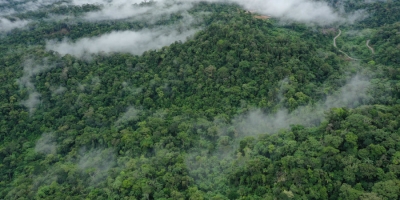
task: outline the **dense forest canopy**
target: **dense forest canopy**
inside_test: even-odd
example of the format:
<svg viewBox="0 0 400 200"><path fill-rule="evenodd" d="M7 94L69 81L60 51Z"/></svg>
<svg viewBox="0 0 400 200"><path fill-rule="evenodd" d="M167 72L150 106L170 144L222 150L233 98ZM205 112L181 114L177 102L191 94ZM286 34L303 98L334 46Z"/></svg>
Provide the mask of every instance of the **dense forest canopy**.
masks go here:
<svg viewBox="0 0 400 200"><path fill-rule="evenodd" d="M51 0L21 1L0 0L0 199L277 199L400 199L400 0L321 0L241 1L237 0L183 1L163 0L151 1Z"/></svg>

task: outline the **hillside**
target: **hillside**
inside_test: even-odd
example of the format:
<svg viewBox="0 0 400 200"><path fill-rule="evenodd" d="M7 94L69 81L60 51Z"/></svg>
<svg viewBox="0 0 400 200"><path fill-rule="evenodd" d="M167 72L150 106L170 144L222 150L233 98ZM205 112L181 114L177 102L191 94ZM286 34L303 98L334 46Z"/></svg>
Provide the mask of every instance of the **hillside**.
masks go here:
<svg viewBox="0 0 400 200"><path fill-rule="evenodd" d="M400 24L398 16L400 5L398 1L373 1L355 3L351 1L312 1L326 11L322 17L316 12L289 14L278 5L275 10L269 9L276 4L246 4L238 1L182 3L165 0L144 2L135 0L130 3L122 1L73 1L0 2L0 195L1 199L275 199L400 199L400 68ZM306 3L299 8L308 8Z"/></svg>

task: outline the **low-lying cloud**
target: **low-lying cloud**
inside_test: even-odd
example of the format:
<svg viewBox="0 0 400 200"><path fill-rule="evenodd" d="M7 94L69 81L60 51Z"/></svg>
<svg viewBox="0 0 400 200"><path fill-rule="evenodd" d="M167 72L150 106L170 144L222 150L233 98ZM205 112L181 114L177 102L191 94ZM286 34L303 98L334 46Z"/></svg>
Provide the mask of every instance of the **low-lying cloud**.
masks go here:
<svg viewBox="0 0 400 200"><path fill-rule="evenodd" d="M50 65L44 64L46 65L40 65L36 64L34 60L28 59L23 64L23 76L17 80L18 85L19 83L20 89L26 89L28 93L29 94L28 99L21 101L21 105L25 106L29 111L32 115L36 108L40 103L40 99L41 95L36 90L34 83L32 82L32 78L46 70L47 70L53 67Z"/></svg>
<svg viewBox="0 0 400 200"><path fill-rule="evenodd" d="M36 143L35 147L35 151L38 153L49 154L55 154L56 152L56 142L55 138L54 133L43 133L41 137Z"/></svg>
<svg viewBox="0 0 400 200"><path fill-rule="evenodd" d="M21 105L26 106L24 107L28 108L30 114L33 114L37 107L41 102L40 98L41 96L41 94L35 91L36 92L29 93L28 99L21 101Z"/></svg>
<svg viewBox="0 0 400 200"><path fill-rule="evenodd" d="M116 20L137 17L141 19L154 20L154 18L158 18L163 15L175 13L181 11L186 11L193 7L194 4L190 2L186 2L178 3L174 1L162 0L152 2L150 5L137 5L144 1L140 0L135 0L131 1L125 0L115 0L111 2L99 1L89 0L91 1L73 1L73 5L81 5L85 2L85 3L98 4L103 5L103 9L96 11L86 13L83 18L90 21L112 20Z"/></svg>
<svg viewBox="0 0 400 200"><path fill-rule="evenodd" d="M332 108L339 107L355 108L355 107L366 104L372 98L368 94L371 84L368 79L358 75L353 78L337 92L327 97L324 101L318 102L312 106L302 106L290 112L286 109L282 109L273 114L266 114L259 110L253 111L244 116L240 116L233 120L233 124L240 135L246 136L247 135L255 135L267 133L275 133L281 129L285 129L290 127L290 125L297 124L306 126L317 125L324 119L324 112Z"/></svg>
<svg viewBox="0 0 400 200"><path fill-rule="evenodd" d="M116 165L116 157L115 153L113 149L107 148L109 149L96 149L88 151L81 149L81 153L80 151L81 156L77 164L78 168L84 172L85 173L89 173L90 175L90 185L95 185L102 180L107 177L109 169Z"/></svg>
<svg viewBox="0 0 400 200"><path fill-rule="evenodd" d="M17 80L18 84L19 84L20 88L25 88L32 90L36 89L31 79L35 76L53 67L50 65L40 65L36 64L34 60L30 59L27 59L23 64L23 76Z"/></svg>
<svg viewBox="0 0 400 200"><path fill-rule="evenodd" d="M295 21L305 23L310 23L320 25L328 25L336 23L344 23L349 22L351 23L360 18L365 17L364 13L359 12L348 14L342 14L336 11L325 2L320 1L308 0L282 0L278 1L274 0L248 0L250 1L232 0L236 3L242 6L244 9L257 12L266 15L286 20Z"/></svg>
<svg viewBox="0 0 400 200"><path fill-rule="evenodd" d="M244 115L239 115L229 123L216 121L207 123L201 122L199 124L205 124L206 127L213 126L218 127L219 143L215 150L210 153L208 149L197 148L192 152L187 154L185 162L190 176L194 179L199 189L212 192L217 191L220 184L213 184L212 180L226 181L232 165L243 165L250 157L252 151L248 148L244 148L242 152L238 151L240 140L247 136L257 136L263 134L273 134L283 129L289 129L291 125L297 124L307 126L319 125L325 116L324 112L335 107L344 107L353 108L367 103L372 98L367 94L371 87L371 83L367 78L357 75L349 80L346 84L335 93L329 96L323 101L318 102L313 106L306 106L300 107L290 113L285 108L275 113L265 113L258 109L250 112ZM235 136L226 136L233 132ZM286 78L281 84L286 84Z"/></svg>
<svg viewBox="0 0 400 200"><path fill-rule="evenodd" d="M132 107L128 107L127 111L114 123L115 127L116 125L117 127L130 121L136 120L138 117L141 110L134 108L136 107L130 106Z"/></svg>
<svg viewBox="0 0 400 200"><path fill-rule="evenodd" d="M364 0L364 3L377 3L382 2L386 2L389 0Z"/></svg>
<svg viewBox="0 0 400 200"><path fill-rule="evenodd" d="M328 25L336 23L351 23L366 16L365 12L359 11L348 14L342 13L329 6L327 2L308 0L283 0L279 1L273 0L250 0L246 1L238 0L205 0L201 2L228 3L235 3L247 10L274 17L285 20L322 25ZM92 4L103 5L103 9L99 11L90 12L86 14L84 18L88 20L109 20L122 19L149 14L154 17L158 15L174 13L180 11L186 11L193 7L194 4L200 2L195 0L189 1L161 0L153 1L151 5L143 5L139 6L133 4L138 4L145 1L141 0L135 0L131 1L125 0L114 0L110 1L98 0L89 0L81 1L75 0L71 3L75 5Z"/></svg>
<svg viewBox="0 0 400 200"><path fill-rule="evenodd" d="M13 21L10 20L6 18L0 17L0 33L3 32L7 32L12 30L13 29L18 28L22 28L26 26L26 25L30 22L26 20L21 20L17 19Z"/></svg>
<svg viewBox="0 0 400 200"><path fill-rule="evenodd" d="M344 13L329 6L328 2L311 0L250 0L246 1L238 0L206 0L202 1L196 0L185 1L167 0L162 0L152 1L148 4L142 4L146 0L71 0L73 1L63 3L63 5L70 5L81 6L87 4L101 5L101 10L93 11L87 13L83 15L83 19L90 21L109 20L117 20L135 17L143 18L150 20L164 15L183 11L187 11L193 7L198 2L227 3L234 3L240 5L244 9L266 15L285 20L321 25L327 25L347 23L353 23L358 20L366 17L366 13L362 11L357 11L353 13ZM15 6L16 10L8 8L7 10L1 10L2 16L18 12L34 11L48 5L63 2L60 0L39 0L34 2L30 1L20 3ZM365 0L364 3L369 3L378 2L378 0ZM7 1L3 1L3 4L7 5Z"/></svg>
<svg viewBox="0 0 400 200"><path fill-rule="evenodd" d="M67 89L66 87L60 86L57 88L51 88L52 94L53 95L59 95L64 93Z"/></svg>
<svg viewBox="0 0 400 200"><path fill-rule="evenodd" d="M0 16L8 15L17 13L21 13L29 11L35 11L45 6L52 5L58 2L62 2L64 0L37 0L33 1L29 0L24 1L20 0L14 1L16 0L8 0L10 1L0 0L0 5L4 6L0 9Z"/></svg>
<svg viewBox="0 0 400 200"><path fill-rule="evenodd" d="M62 55L69 54L78 57L90 56L91 54L104 53L108 54L109 53L119 52L126 53L131 53L135 55L140 55L146 51L160 48L171 44L176 41L183 41L194 34L197 30L188 30L181 32L175 30L159 29L157 30L125 31L116 31L96 37L79 39L75 43L65 38L62 42L50 41L46 42L46 49L55 51Z"/></svg>

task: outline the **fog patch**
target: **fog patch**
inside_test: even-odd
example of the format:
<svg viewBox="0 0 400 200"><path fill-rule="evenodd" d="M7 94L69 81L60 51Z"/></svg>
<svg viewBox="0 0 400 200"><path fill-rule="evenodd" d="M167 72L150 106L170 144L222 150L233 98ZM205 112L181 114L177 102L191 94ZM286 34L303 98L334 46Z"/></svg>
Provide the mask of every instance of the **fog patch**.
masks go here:
<svg viewBox="0 0 400 200"><path fill-rule="evenodd" d="M130 87L128 83L124 81L122 84L124 90L128 91L131 95L136 95L142 92L143 90L143 88L141 87L137 87L131 86Z"/></svg>
<svg viewBox="0 0 400 200"><path fill-rule="evenodd" d="M22 88L35 89L35 87L31 79L35 76L47 70L52 68L53 66L45 64L44 65L40 65L36 64L34 60L30 59L27 59L23 64L23 76L17 80L18 83L21 89Z"/></svg>
<svg viewBox="0 0 400 200"><path fill-rule="evenodd" d="M240 5L245 9L254 12L286 20L295 21L305 23L310 23L318 25L328 25L336 23L352 23L357 20L365 17L365 13L363 11L359 11L349 14L342 14L336 11L325 2L309 0L283 0L279 1L273 0L248 0L250 1L232 0Z"/></svg>
<svg viewBox="0 0 400 200"><path fill-rule="evenodd" d="M360 75L355 75L347 84L340 88L339 92L334 94L327 97L324 107L328 109L336 107L343 107L354 108L367 103L373 98L367 93L371 86L371 83L369 79Z"/></svg>
<svg viewBox="0 0 400 200"><path fill-rule="evenodd" d="M35 152L45 154L51 154L55 155L56 153L56 142L55 137L53 133L43 133L39 140L36 143L35 148Z"/></svg>
<svg viewBox="0 0 400 200"><path fill-rule="evenodd" d="M66 87L60 86L59 87L51 90L52 92L53 97L55 95L59 95L64 93L67 89Z"/></svg>
<svg viewBox="0 0 400 200"><path fill-rule="evenodd" d="M101 81L99 77L100 76L94 76L96 77L92 77L91 82L91 86L94 87L101 85Z"/></svg>
<svg viewBox="0 0 400 200"><path fill-rule="evenodd" d="M33 92L29 94L28 99L21 101L21 104L26 107L31 115L36 111L37 106L41 103L40 96L41 98L41 94L37 92Z"/></svg>
<svg viewBox="0 0 400 200"><path fill-rule="evenodd" d="M285 20L293 21L310 24L323 25L327 25L349 23L353 23L358 20L365 18L368 14L361 9L352 13L345 13L341 11L337 11L333 8L329 6L328 2L309 0L283 0L279 1L273 0L250 0L246 1L238 0L206 0L203 2L216 3L236 3L244 9L252 12L256 12L265 15ZM85 13L82 18L89 21L118 20L132 18L145 19L148 21L156 19L160 19L164 16L174 13L187 11L192 8L201 1L186 1L164 0L151 1L139 0L82 0L73 0L68 3L63 3L63 5L70 5L81 6L87 4L101 5L101 10ZM15 5L17 11L11 9L5 10L1 10L4 16L4 13L11 14L17 12L34 11L45 6L63 2L59 0L39 0L34 2L30 1ZM364 3L370 3L381 2L385 0L364 0Z"/></svg>
<svg viewBox="0 0 400 200"><path fill-rule="evenodd" d="M343 32L341 33L348 37L362 37L371 36L374 32L374 30L372 29L363 29L361 30L347 30L347 31L343 33Z"/></svg>
<svg viewBox="0 0 400 200"><path fill-rule="evenodd" d="M70 2L74 5L81 6L87 4L94 4L98 5L105 4L110 1L104 0L73 0ZM133 0L132 3L135 1L136 0Z"/></svg>
<svg viewBox="0 0 400 200"><path fill-rule="evenodd" d="M15 1L9 0L13 3L12 6L14 8L5 8L1 9L0 7L0 15L8 15L16 13L23 13L29 11L34 11L38 10L43 7L55 4L56 3L64 1L62 0L41 0L29 1L29 0L24 2L20 1ZM0 1L1 2L0 5L3 4L10 6L10 3L6 1L2 0L4 1Z"/></svg>
<svg viewBox="0 0 400 200"><path fill-rule="evenodd" d="M110 148L106 149L95 149L87 151L85 149L81 149L80 153L80 157L77 164L79 169L84 173L88 174L90 177L90 184L96 184L107 177L108 172L112 167L116 165L116 156L114 150Z"/></svg>
<svg viewBox="0 0 400 200"><path fill-rule="evenodd" d="M263 134L273 134L285 129L289 129L290 125L297 124L307 126L318 126L324 118L325 112L334 107L343 107L354 108L369 102L368 101L372 99L368 92L371 88L370 80L360 75L356 75L348 80L346 84L337 91L314 105L300 107L291 112L286 109L282 109L275 113L265 113L259 109L252 110L246 114L240 115L229 122L225 120L216 118L213 122L200 120L193 126L197 128L200 135L209 134L214 131L218 138L217 145L212 148L206 138L201 139L198 143L198 147L186 155L185 163L189 173L201 191L220 191L221 181L228 183L228 175L231 173L232 165L241 166L251 159L252 150L247 147L240 149L240 141L248 139L252 141L257 139L251 137L259 136ZM286 85L287 79L281 80L281 90L283 90L282 85Z"/></svg>
<svg viewBox="0 0 400 200"><path fill-rule="evenodd" d="M315 105L301 106L291 112L286 109L282 109L273 114L266 114L258 109L250 112L243 116L239 116L232 121L236 129L242 136L255 135L267 133L275 133L281 129L285 129L290 128L290 125L295 124L307 126L318 126L323 119L324 121L324 112L336 107L341 107L354 108L369 102L373 98L367 93L371 85L370 81L366 78L357 75L352 78L341 88L336 92L326 97L324 101L317 102Z"/></svg>
<svg viewBox="0 0 400 200"><path fill-rule="evenodd" d="M364 3L376 3L383 2L387 2L387 0L364 0Z"/></svg>
<svg viewBox="0 0 400 200"><path fill-rule="evenodd" d="M114 126L119 127L121 125L126 124L126 123L131 121L136 120L138 119L139 113L142 111L139 109L134 108L136 107L130 106L132 107L128 107L126 112L119 118L118 119L114 124Z"/></svg>
<svg viewBox="0 0 400 200"><path fill-rule="evenodd" d="M310 23L320 25L328 25L336 23L351 23L366 16L365 12L361 11L357 11L353 13L347 14L336 11L327 2L308 0L283 0L279 1L273 0L249 0L245 1L239 0L205 0L205 2L230 3L235 3L247 10L274 17L286 20L295 21L305 23ZM85 18L91 20L122 19L131 17L144 15L150 13L154 16L188 10L193 7L194 4L201 1L181 1L165 0L151 1L147 4L135 5L146 1L140 0L135 0L131 1L125 0L113 0L109 1L101 0L88 0L82 1L74 0L71 2L75 5L81 5L86 3L93 4L103 5L103 9L101 11L91 12L86 14ZM369 3L373 0L364 0Z"/></svg>
<svg viewBox="0 0 400 200"><path fill-rule="evenodd" d="M85 84L78 83L77 87L78 91L83 92L85 92L86 86Z"/></svg>
<svg viewBox="0 0 400 200"><path fill-rule="evenodd" d="M141 0L137 1L115 0L109 3L104 1L95 3L93 4L104 4L103 9L99 11L90 12L84 15L83 19L91 21L112 20L117 20L135 17L142 18L151 19L158 18L164 15L175 13L181 11L186 11L193 7L194 4L191 2L184 2L180 3L173 1L153 1L145 5L137 5L143 1Z"/></svg>
<svg viewBox="0 0 400 200"><path fill-rule="evenodd" d="M81 148L78 154L74 151L74 153L64 156L62 160L59 160L60 157L55 154L48 154L46 159L58 162L44 167L48 168L38 175L37 176L33 175L32 188L36 192L40 187L52 184L55 181L64 183L67 180L65 175L71 173L72 176L76 177L80 177L80 180L69 180L71 184L78 184L79 181L83 181L83 184L90 187L95 187L106 179L108 175L108 171L114 166L116 165L116 155L114 150L109 148L105 149L96 149L86 150L85 148ZM40 144L44 144L49 147L42 151L46 152L53 152L52 145L53 142L55 146L55 141L54 134L50 133L46 133L38 140L37 147Z"/></svg>
<svg viewBox="0 0 400 200"><path fill-rule="evenodd" d="M3 32L7 32L17 28L22 28L26 26L29 22L30 21L24 20L16 19L12 21L6 18L0 17L0 33Z"/></svg>
<svg viewBox="0 0 400 200"><path fill-rule="evenodd" d="M188 30L183 32L160 30L144 30L140 31L115 31L98 37L86 38L82 38L75 42L65 39L61 43L54 41L46 41L46 49L55 51L64 56L68 54L82 58L91 54L104 53L108 54L117 52L130 53L136 55L140 55L144 52L150 50L158 49L164 46L167 46L174 42L179 40L184 41L186 38L195 34L196 30Z"/></svg>
<svg viewBox="0 0 400 200"><path fill-rule="evenodd" d="M27 99L20 102L23 105L28 109L31 115L33 114L37 106L41 103L40 99L41 95L36 90L34 83L32 82L32 78L37 76L39 74L53 67L53 66L47 64L41 65L35 64L34 60L28 59L23 64L23 76L17 80L18 85L19 83L20 89L26 89L29 95Z"/></svg>
<svg viewBox="0 0 400 200"><path fill-rule="evenodd" d="M282 102L284 99L283 93L284 94L290 87L289 80L287 77L285 78L279 82L280 87L279 88L278 94L277 96L278 102Z"/></svg>

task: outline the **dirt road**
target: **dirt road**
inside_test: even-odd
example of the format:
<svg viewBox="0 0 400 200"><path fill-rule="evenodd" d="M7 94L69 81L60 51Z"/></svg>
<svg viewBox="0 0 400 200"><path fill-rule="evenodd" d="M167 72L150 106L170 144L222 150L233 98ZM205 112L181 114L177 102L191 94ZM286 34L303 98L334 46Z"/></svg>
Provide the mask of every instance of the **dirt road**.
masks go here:
<svg viewBox="0 0 400 200"><path fill-rule="evenodd" d="M370 40L367 40L366 45L366 46L371 50L372 54L375 54L374 49L370 46L369 45Z"/></svg>
<svg viewBox="0 0 400 200"><path fill-rule="evenodd" d="M339 34L335 37L334 37L333 41L333 45L336 49L337 48L336 41L336 40L341 34L342 33L340 29L339 30ZM352 60L358 60L360 59L353 58L349 56L349 55L342 51L343 50L338 49L338 51L342 53L347 57Z"/></svg>
<svg viewBox="0 0 400 200"><path fill-rule="evenodd" d="M342 33L340 29L339 30L339 34L335 37L334 37L333 41L333 45L336 49L337 48L336 41L336 40L341 34Z"/></svg>

